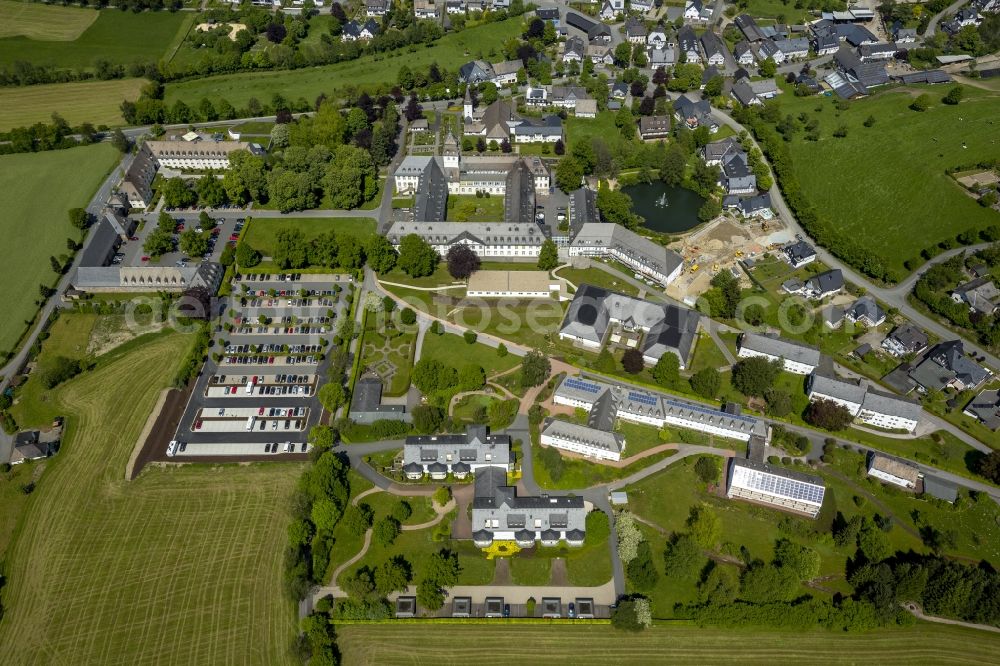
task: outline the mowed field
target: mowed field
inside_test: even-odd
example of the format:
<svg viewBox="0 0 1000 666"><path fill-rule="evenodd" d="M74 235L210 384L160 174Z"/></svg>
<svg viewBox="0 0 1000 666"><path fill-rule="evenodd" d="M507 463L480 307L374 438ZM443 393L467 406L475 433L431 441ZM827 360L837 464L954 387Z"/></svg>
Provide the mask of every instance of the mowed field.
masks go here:
<svg viewBox="0 0 1000 666"><path fill-rule="evenodd" d="M124 99L137 100L142 86L146 83L146 79L118 79L120 80L78 82L37 85L18 87L0 87L0 131L6 131L15 127L28 126L38 122L49 123L53 112L58 112L71 126L89 121L96 126L103 124L111 126L124 124L119 105Z"/></svg>
<svg viewBox="0 0 1000 666"><path fill-rule="evenodd" d="M638 634L617 631L608 625L436 625L402 622L392 624L337 626L337 641L346 666L377 664L381 666L408 664L462 665L481 661L486 654L510 654L513 646L523 646L514 652L530 654L528 663L585 666L652 664L787 664L791 663L826 664L962 664L993 663L1000 639L997 634L925 623L908 629L848 634L821 631L795 632L657 626Z"/></svg>
<svg viewBox="0 0 1000 666"><path fill-rule="evenodd" d="M375 232L375 219L369 218L291 218L255 218L250 221L243 235L242 240L265 256L270 256L276 244L278 231L294 229L300 231L307 242L323 233L330 231L340 234L352 236L362 243Z"/></svg>
<svg viewBox="0 0 1000 666"><path fill-rule="evenodd" d="M22 36L35 40L58 41L71 41L77 39L98 17L99 12L92 9L72 7L56 7L30 2L22 2L14 0L0 0L0 16L4 17L0 25L0 38Z"/></svg>
<svg viewBox="0 0 1000 666"><path fill-rule="evenodd" d="M36 310L35 302L39 297L39 283L51 284L54 277L48 257L67 253L66 238L78 239L79 232L69 224L67 212L70 208L86 206L90 198L118 159L118 152L108 143L64 150L0 156L0 239L0 282L3 286L3 315L0 319L0 350L11 350L27 326L24 321L32 319Z"/></svg>
<svg viewBox="0 0 1000 666"><path fill-rule="evenodd" d="M27 507L5 561L4 616L0 629L5 664L289 664L290 644L296 631L295 610L282 591L282 556L289 517L287 507L302 465L195 465L148 468L133 482L124 481L124 467L161 389L169 385L180 361L193 341L191 336L164 334L113 353L98 368L56 389L50 395L68 417L68 433L60 453L50 461Z"/></svg>
<svg viewBox="0 0 1000 666"><path fill-rule="evenodd" d="M196 16L188 12L123 12L116 9L98 11L64 7L53 7L0 0L0 15L6 19L8 11L15 15L14 25L0 24L0 69L20 60L35 64L77 69L92 67L97 59L102 59L117 64L127 64L139 61L157 61L162 58L182 30L186 33ZM56 28L48 28L54 21Z"/></svg>
<svg viewBox="0 0 1000 666"><path fill-rule="evenodd" d="M787 92L780 97L781 115L803 113L819 121L821 138L818 142L806 141L800 129L790 146L794 167L803 189L821 217L846 236L854 238L881 255L900 277L908 273L902 265L906 260L919 257L921 250L963 231L1000 223L1000 215L979 205L943 170L1000 156L1000 94L964 86L966 99L954 107L939 102L950 86L889 91L871 98L851 102L849 109L840 113L829 98L795 98ZM926 112L917 112L907 108L916 94L927 92L935 102ZM831 133L843 124L849 130L846 138L834 138ZM876 119L873 128L862 125L870 115Z"/></svg>
<svg viewBox="0 0 1000 666"><path fill-rule="evenodd" d="M190 105L196 105L205 97L215 101L225 98L239 109L252 97L267 103L274 93L281 93L287 100L303 97L311 102L322 92L329 93L346 85L361 85L395 83L399 68L404 64L414 70L423 70L432 62L453 70L470 59L482 57L494 60L503 58L499 54L501 44L522 31L522 21L517 17L501 22L488 24L446 35L429 46L417 46L375 56L365 56L356 60L318 67L288 71L253 72L218 76L166 85L166 99L168 106L180 98Z"/></svg>

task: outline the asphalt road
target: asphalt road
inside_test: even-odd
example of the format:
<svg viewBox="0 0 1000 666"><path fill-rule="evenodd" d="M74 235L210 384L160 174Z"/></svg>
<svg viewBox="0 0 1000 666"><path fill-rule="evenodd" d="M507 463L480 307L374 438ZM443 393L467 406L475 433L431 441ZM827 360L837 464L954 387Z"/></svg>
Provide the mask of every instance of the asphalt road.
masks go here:
<svg viewBox="0 0 1000 666"><path fill-rule="evenodd" d="M969 0L956 0L956 1L937 14L932 17L924 34L925 41L929 41L935 34L939 23L945 16L953 14L961 7L969 2Z"/></svg>

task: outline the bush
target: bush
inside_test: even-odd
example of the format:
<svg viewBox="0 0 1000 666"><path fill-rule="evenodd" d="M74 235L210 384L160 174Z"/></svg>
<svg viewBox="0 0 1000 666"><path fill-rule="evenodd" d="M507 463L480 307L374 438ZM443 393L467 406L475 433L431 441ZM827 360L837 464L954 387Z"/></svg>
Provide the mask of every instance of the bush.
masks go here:
<svg viewBox="0 0 1000 666"><path fill-rule="evenodd" d="M374 526L373 535L375 542L385 547L389 546L395 541L401 530L399 521L391 517L386 517L377 522Z"/></svg>
<svg viewBox="0 0 1000 666"><path fill-rule="evenodd" d="M718 480L720 471L718 463L714 457L700 457L695 465L695 472L702 481L706 483L713 483Z"/></svg>
<svg viewBox="0 0 1000 666"><path fill-rule="evenodd" d="M452 496L450 487L446 486L442 486L435 491L433 497L433 501L439 506L443 507L451 500Z"/></svg>
<svg viewBox="0 0 1000 666"><path fill-rule="evenodd" d="M557 482L562 478L565 472L565 465L564 460L558 450L550 447L540 447L538 451L538 460L547 471L552 481Z"/></svg>
<svg viewBox="0 0 1000 666"><path fill-rule="evenodd" d="M466 330L463 335L465 342L470 345L476 342L478 337L476 332L471 330Z"/></svg>
<svg viewBox="0 0 1000 666"><path fill-rule="evenodd" d="M53 361L51 366L43 371L40 378L43 386L47 389L51 389L63 382L67 381L78 374L82 371L82 366L78 360L69 358L64 356L57 356Z"/></svg>

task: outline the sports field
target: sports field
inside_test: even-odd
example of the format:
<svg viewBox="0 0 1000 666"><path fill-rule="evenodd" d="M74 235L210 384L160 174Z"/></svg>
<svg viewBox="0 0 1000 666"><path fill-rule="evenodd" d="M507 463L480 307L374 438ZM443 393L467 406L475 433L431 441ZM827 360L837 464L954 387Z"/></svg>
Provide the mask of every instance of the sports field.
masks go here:
<svg viewBox="0 0 1000 666"><path fill-rule="evenodd" d="M119 108L123 99L137 100L145 79L120 79L118 80L62 83L14 87L0 87L0 131L6 131L18 126L29 126L37 122L50 123L52 114L55 110L72 126L88 121L96 126L103 124L111 126L124 124Z"/></svg>
<svg viewBox="0 0 1000 666"><path fill-rule="evenodd" d="M48 6L42 4L9 0L0 0L0 16L4 16L0 28L0 39L17 36L23 36L33 40L58 41L72 41L78 38L98 17L99 12L92 9Z"/></svg>
<svg viewBox="0 0 1000 666"><path fill-rule="evenodd" d="M0 628L5 664L232 664L236 663L281 664L290 662L289 648L296 629L295 610L282 591L282 560L290 497L303 467L295 464L225 465L193 465L146 469L135 482L124 481L125 464L161 389L168 386L193 337L169 333L115 352L92 372L59 387L48 395L68 417L68 435L59 454L50 461L22 518L6 559L5 616Z"/></svg>
<svg viewBox="0 0 1000 666"><path fill-rule="evenodd" d="M48 257L67 253L66 238L79 239L79 233L68 221L67 211L74 207L84 207L119 157L117 151L107 143L65 150L0 156L0 239L0 282L3 286L4 317L0 317L0 350L11 350L26 328L25 321L33 318L36 310L35 302L39 297L39 283L50 285L55 280Z"/></svg>
<svg viewBox="0 0 1000 666"><path fill-rule="evenodd" d="M968 229L979 229L1000 222L1000 214L982 207L944 173L944 169L996 158L1000 152L1000 124L1000 94L964 86L965 98L958 106L948 106L939 102L951 86L924 87L888 91L875 97L851 102L847 111L839 111L829 98L794 98L789 92L780 96L781 116L805 114L819 122L821 138L817 142L807 141L801 128L790 145L795 171L805 192L819 214L836 229L878 253L899 276L907 274L903 262L920 256L921 250ZM927 92L935 102L925 113L908 109L915 95ZM834 138L833 133L840 126L847 127L847 137ZM869 115L876 119L872 127L863 126Z"/></svg>
<svg viewBox="0 0 1000 666"><path fill-rule="evenodd" d="M133 13L112 9L99 11L0 0L0 15L5 19L0 28L0 68L18 61L28 61L35 65L44 65L76 69L92 67L97 59L102 59L115 64L155 61L166 55L167 51L182 30L186 32L195 18L192 13L166 11ZM8 11L15 15L13 25L7 22Z"/></svg>
<svg viewBox="0 0 1000 666"><path fill-rule="evenodd" d="M337 640L345 665L376 664L383 666L410 664L462 665L481 661L484 655L507 655L514 651L530 654L530 663L604 666L610 664L777 664L805 663L842 664L958 664L993 663L998 642L996 634L924 623L913 628L850 634L821 631L795 632L701 628L690 626L655 627L638 634L620 632L607 625L436 625L404 622L391 624L338 626Z"/></svg>
<svg viewBox="0 0 1000 666"><path fill-rule="evenodd" d="M504 41L522 32L522 23L519 16L502 22L488 24L446 35L429 46L416 46L374 56L367 56L351 61L325 66L287 71L255 72L218 76L166 85L166 99L168 106L180 98L190 105L197 105L204 96L215 101L224 98L237 107L243 106L252 96L266 103L274 94L279 92L287 99L303 98L312 101L322 92L329 93L346 85L357 85L395 83L399 67L406 65L413 70L424 69L432 62L436 62L442 67L454 70L468 60L481 57L494 59Z"/></svg>

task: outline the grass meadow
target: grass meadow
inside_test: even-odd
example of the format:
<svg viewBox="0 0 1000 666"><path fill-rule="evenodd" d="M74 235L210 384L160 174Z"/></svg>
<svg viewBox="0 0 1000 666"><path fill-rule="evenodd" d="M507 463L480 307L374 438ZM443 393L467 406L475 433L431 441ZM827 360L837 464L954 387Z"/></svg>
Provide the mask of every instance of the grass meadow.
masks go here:
<svg viewBox="0 0 1000 666"><path fill-rule="evenodd" d="M54 389L50 397L67 419L67 432L60 454L45 463L48 467L29 499L5 558L4 619L0 629L6 663L148 664L291 663L290 647L296 628L294 608L282 591L282 560L290 497L303 466L295 464L224 465L191 465L147 468L134 482L124 480L124 467L161 389L169 385L178 364L193 341L192 337L166 333L109 354L92 371Z"/></svg>
<svg viewBox="0 0 1000 666"><path fill-rule="evenodd" d="M398 69L405 64L413 70L425 69L432 62L453 70L468 60L481 57L493 60L500 59L500 46L508 39L520 34L522 27L519 17L505 21L479 26L446 35L429 46L415 46L384 54L365 56L355 60L324 66L287 71L252 72L211 77L166 85L166 101L168 105L180 98L190 105L196 105L205 97L215 101L225 98L237 108L244 106L251 97L268 102L274 93L280 93L287 99L303 98L312 101L321 93L328 93L348 85L395 84Z"/></svg>
<svg viewBox="0 0 1000 666"><path fill-rule="evenodd" d="M108 143L64 150L0 156L0 208L5 212L0 217L0 236L5 240L0 245L0 279L4 286L4 317L0 318L0 350L12 350L26 328L26 322L35 316L40 283L51 284L55 276L50 266L49 256L67 254L66 238L79 239L79 232L68 222L67 211L71 208L84 206L118 159L117 151Z"/></svg>
<svg viewBox="0 0 1000 666"><path fill-rule="evenodd" d="M128 64L138 61L156 61L165 56L181 29L186 33L196 16L191 13L162 11L134 13L112 9L100 11L66 7L58 7L0 0L0 13L6 18L0 29L0 67L8 66L17 61L29 61L34 65L76 69L92 67L97 59L102 59L117 64ZM13 15L14 21L7 21L8 11Z"/></svg>
<svg viewBox="0 0 1000 666"><path fill-rule="evenodd" d="M285 229L296 229L302 232L307 242L327 231L354 236L361 242L375 232L375 221L371 218L255 218L250 221L241 239L265 256L271 256L275 246L277 233Z"/></svg>
<svg viewBox="0 0 1000 666"><path fill-rule="evenodd" d="M968 229L980 229L1000 222L1000 214L982 207L945 173L945 169L996 158L1000 151L1000 127L995 123L1000 115L1000 95L965 86L965 99L957 106L943 105L940 100L951 86L899 88L850 103L846 111L839 111L830 98L795 98L789 93L782 95L779 104L783 116L805 114L819 122L821 138L816 142L804 140L804 131L797 132L790 146L795 171L809 200L832 227L879 253L897 275L905 275L904 261L918 258L922 250ZM927 92L934 102L924 113L908 109L915 95ZM831 134L841 126L846 127L848 136L836 139ZM863 126L870 115L876 120L872 127Z"/></svg>
<svg viewBox="0 0 1000 666"><path fill-rule="evenodd" d="M821 631L803 632L701 628L685 625L656 626L639 634L620 632L608 625L541 624L523 625L470 625L397 622L388 624L338 626L337 639L345 665L376 664L387 666L399 664L461 665L476 662L485 654L508 654L513 645L530 646L531 663L589 666L652 664L752 664L803 663L852 664L862 662L884 664L941 663L988 663L994 659L997 640L992 634L961 628L924 624L905 629L843 634Z"/></svg>
<svg viewBox="0 0 1000 666"><path fill-rule="evenodd" d="M88 121L97 126L104 125L113 126L125 124L119 108L123 99L136 100L146 79L120 79L108 81L94 81L48 84L17 87L0 87L0 131L7 131L15 127L28 126L38 122L49 123L53 112L57 112L72 126Z"/></svg>

